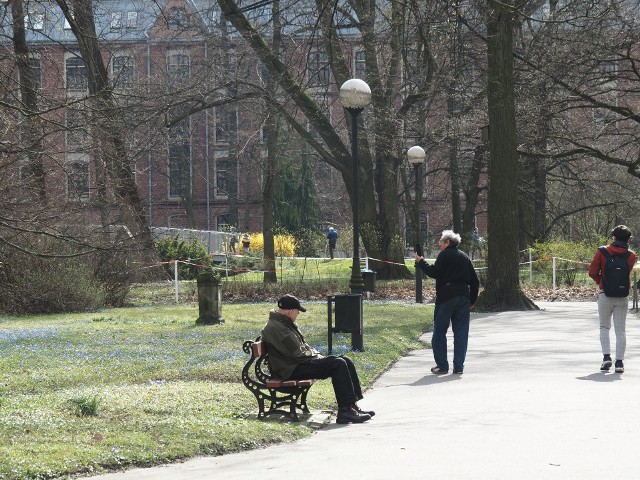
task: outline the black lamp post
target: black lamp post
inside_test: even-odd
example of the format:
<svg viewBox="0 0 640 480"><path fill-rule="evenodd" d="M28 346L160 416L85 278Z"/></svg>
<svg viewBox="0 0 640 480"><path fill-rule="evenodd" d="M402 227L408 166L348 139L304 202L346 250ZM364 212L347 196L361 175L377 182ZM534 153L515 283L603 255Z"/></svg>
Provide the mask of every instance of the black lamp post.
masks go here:
<svg viewBox="0 0 640 480"><path fill-rule="evenodd" d="M358 115L368 106L371 100L371 91L367 83L359 79L350 79L343 84L340 88L340 101L344 108L350 112L351 119L352 139L353 183L353 256L352 273L349 286L352 294L362 294L364 288L364 284L360 265L359 246L359 171L358 138L357 134L358 130L357 119Z"/></svg>
<svg viewBox="0 0 640 480"><path fill-rule="evenodd" d="M414 238L415 244L421 244L420 219L421 180L421 167L426 156L424 149L419 146L414 146L408 149L407 154L408 161L413 165L415 176L415 209ZM421 269L416 266L415 270L415 274L416 294L415 292L416 303L423 303L423 295L422 282L423 274Z"/></svg>

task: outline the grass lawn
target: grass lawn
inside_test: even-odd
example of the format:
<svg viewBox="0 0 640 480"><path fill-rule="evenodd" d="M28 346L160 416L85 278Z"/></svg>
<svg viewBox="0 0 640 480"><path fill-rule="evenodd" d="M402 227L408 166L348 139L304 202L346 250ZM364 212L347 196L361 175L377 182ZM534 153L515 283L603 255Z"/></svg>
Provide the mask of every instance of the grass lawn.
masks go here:
<svg viewBox="0 0 640 480"><path fill-rule="evenodd" d="M257 407L254 397L240 382L241 369L247 359L241 348L243 341L257 337L273 303L236 303L223 305L224 325L196 326L197 304L177 305L150 305L88 313L40 316L0 316L0 479L48 479L138 465L151 465L203 454L221 454L279 442L291 441L312 434L308 427L286 422L256 420ZM423 348L417 337L431 325L433 307L406 302L364 301L364 352L350 352L350 335L334 335L334 354L347 353L355 362L365 387L410 349ZM327 347L326 302L306 302L309 311L297 320L310 344L325 354ZM309 403L311 410L336 408L330 381L320 381L310 390Z"/></svg>

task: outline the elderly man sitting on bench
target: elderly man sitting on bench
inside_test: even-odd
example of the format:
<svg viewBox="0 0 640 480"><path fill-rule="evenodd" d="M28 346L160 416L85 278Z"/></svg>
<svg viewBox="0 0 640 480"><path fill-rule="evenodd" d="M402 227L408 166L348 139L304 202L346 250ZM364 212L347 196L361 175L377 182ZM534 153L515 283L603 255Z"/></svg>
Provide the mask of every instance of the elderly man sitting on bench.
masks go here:
<svg viewBox="0 0 640 480"><path fill-rule="evenodd" d="M323 356L306 342L295 322L300 312L306 312L306 308L302 306L297 298L287 294L280 298L278 302L278 308L270 311L268 321L262 331L262 339L268 346L270 367L272 375L284 379L325 379L331 377L335 394L338 404L338 412L336 423L342 424L353 423L363 423L376 414L372 411L362 411L356 402L363 398L360 383L353 363L347 356Z"/></svg>

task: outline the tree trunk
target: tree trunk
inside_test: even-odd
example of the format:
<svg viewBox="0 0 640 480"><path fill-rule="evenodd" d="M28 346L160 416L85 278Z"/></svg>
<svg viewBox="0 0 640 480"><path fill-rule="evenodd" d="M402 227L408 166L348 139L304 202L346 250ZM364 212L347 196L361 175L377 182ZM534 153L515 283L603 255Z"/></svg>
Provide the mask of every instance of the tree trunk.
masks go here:
<svg viewBox="0 0 640 480"><path fill-rule="evenodd" d="M467 185L464 191L466 199L465 206L462 217L462 227L461 236L465 251L470 251L472 247L471 237L475 223L475 215L480 193L482 189L479 185L480 181L480 175L486 162L486 158L487 149L485 144L475 147L473 162Z"/></svg>
<svg viewBox="0 0 640 480"><path fill-rule="evenodd" d="M518 164L516 146L516 131L514 101L512 48L512 16L514 12L510 2L502 2L495 0L489 0L488 5L487 31L488 41L488 100L490 129L489 134L490 149L488 211L488 269L485 287L477 303L480 308L498 311L531 309L538 308L522 292L519 285L518 214L516 205L517 201Z"/></svg>
<svg viewBox="0 0 640 480"><path fill-rule="evenodd" d="M124 129L119 121L118 108L109 84L107 69L102 58L93 15L93 2L89 0L72 0L68 3L63 0L55 0L63 12L78 42L81 55L86 67L90 94L93 106L92 114L95 130L101 132L97 153L99 160L104 167L112 183L112 188L116 201L120 208L120 217L118 221L128 226L143 248L151 248L153 244L150 231L128 157Z"/></svg>
<svg viewBox="0 0 640 480"><path fill-rule="evenodd" d="M273 205L278 164L278 148L279 124L276 110L269 101L266 106L267 110L267 117L264 125L267 130L267 155L262 192L263 228L265 272L263 278L263 283L277 283L277 274L275 266L274 221ZM272 6L273 32L272 47L275 55L279 55L281 41L280 0L274 0ZM273 79L273 75L269 75L266 84L266 92L274 92L276 88L276 83Z"/></svg>
<svg viewBox="0 0 640 480"><path fill-rule="evenodd" d="M22 106L25 114L25 125L23 137L26 146L30 172L30 185L34 190L33 197L38 199L43 205L46 201L45 174L42 158L43 154L42 129L38 128L37 114L38 110L37 89L36 81L30 63L29 52L26 41L25 20L22 0L11 0L11 5L13 28L13 43L19 75L19 82Z"/></svg>

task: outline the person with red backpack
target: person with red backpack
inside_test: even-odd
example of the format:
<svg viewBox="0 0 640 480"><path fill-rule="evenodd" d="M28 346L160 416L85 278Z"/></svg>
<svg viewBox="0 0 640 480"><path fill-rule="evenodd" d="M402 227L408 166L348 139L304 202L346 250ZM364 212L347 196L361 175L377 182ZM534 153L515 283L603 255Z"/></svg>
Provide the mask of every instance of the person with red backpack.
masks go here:
<svg viewBox="0 0 640 480"><path fill-rule="evenodd" d="M628 305L628 298L630 286L629 276L637 260L637 255L629 249L629 240L633 234L626 225L618 225L610 232L612 243L597 249L589 268L589 276L599 285L598 308L600 327L600 341L603 355L603 359L600 370L608 372L612 365L610 342L610 328L613 321L616 338L616 350L615 373L624 373L624 366L623 362L626 346L626 335L625 328Z"/></svg>

